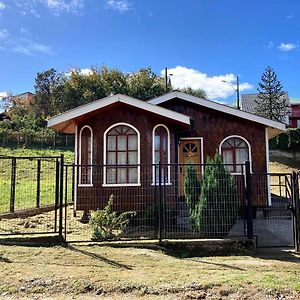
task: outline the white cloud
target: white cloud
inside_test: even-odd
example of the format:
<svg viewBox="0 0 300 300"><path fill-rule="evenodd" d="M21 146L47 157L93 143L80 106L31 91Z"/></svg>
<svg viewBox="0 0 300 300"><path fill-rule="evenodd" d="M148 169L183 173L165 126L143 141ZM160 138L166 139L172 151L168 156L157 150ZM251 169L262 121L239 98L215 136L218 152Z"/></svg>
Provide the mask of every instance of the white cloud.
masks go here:
<svg viewBox="0 0 300 300"><path fill-rule="evenodd" d="M22 14L25 15L29 13L39 18L40 16L38 12L37 11L37 7L38 5L42 5L46 7L50 10L53 15L58 16L64 13L71 13L75 14L79 13L83 10L84 6L84 0L24 0L22 1L18 0L14 0L16 3L17 7L21 8L22 10Z"/></svg>
<svg viewBox="0 0 300 300"><path fill-rule="evenodd" d="M269 41L264 47L265 48L270 49L274 48L274 42L273 41Z"/></svg>
<svg viewBox="0 0 300 300"><path fill-rule="evenodd" d="M197 70L180 66L175 66L177 67L168 69L169 74L172 74L171 81L174 88L179 88L190 87L194 89L202 89L206 92L209 99L226 98L234 94L235 92L231 86L221 81L226 81L230 83L235 87L236 81L236 77L233 73L221 75L210 76ZM253 88L253 86L246 82L242 82L244 83L240 83L239 88L241 92ZM164 75L164 70L162 70L160 74Z"/></svg>
<svg viewBox="0 0 300 300"><path fill-rule="evenodd" d="M72 68L69 70L70 71L64 74L69 77L69 75L70 77L72 72L77 72L82 75L89 75L93 73L94 71L90 68L76 69L78 68Z"/></svg>
<svg viewBox="0 0 300 300"><path fill-rule="evenodd" d="M121 13L123 13L127 11L132 10L132 4L126 0L108 0L107 2L107 6L112 9Z"/></svg>
<svg viewBox="0 0 300 300"><path fill-rule="evenodd" d="M0 39L6 39L9 35L9 33L7 29L5 27L4 29L0 29Z"/></svg>
<svg viewBox="0 0 300 300"><path fill-rule="evenodd" d="M0 92L0 99L1 99L8 96L8 93L6 92Z"/></svg>
<svg viewBox="0 0 300 300"><path fill-rule="evenodd" d="M6 7L6 5L2 2L0 0L0 10L4 10Z"/></svg>
<svg viewBox="0 0 300 300"><path fill-rule="evenodd" d="M49 46L45 45L42 44L29 39L21 39L17 41L16 42L12 49L13 52L19 53L30 56L37 52L40 53L51 55L52 53L51 49Z"/></svg>
<svg viewBox="0 0 300 300"><path fill-rule="evenodd" d="M291 43L280 43L280 45L278 47L279 50L285 52L293 50L298 47L298 45Z"/></svg>

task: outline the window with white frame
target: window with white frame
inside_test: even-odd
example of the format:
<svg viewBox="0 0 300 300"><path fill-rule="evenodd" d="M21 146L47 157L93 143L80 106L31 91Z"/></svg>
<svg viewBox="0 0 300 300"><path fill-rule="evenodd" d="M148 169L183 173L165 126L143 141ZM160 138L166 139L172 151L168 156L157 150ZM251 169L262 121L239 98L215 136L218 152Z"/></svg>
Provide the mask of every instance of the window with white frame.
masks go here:
<svg viewBox="0 0 300 300"><path fill-rule="evenodd" d="M250 151L248 143L243 139L240 137L232 136L234 137L229 137L222 142L220 148L223 161L224 164L230 164L224 167L228 170L226 171L228 171L232 173L241 173L242 171L242 164L246 161L250 160Z"/></svg>
<svg viewBox="0 0 300 300"><path fill-rule="evenodd" d="M297 128L300 128L300 119L297 119Z"/></svg>
<svg viewBox="0 0 300 300"><path fill-rule="evenodd" d="M92 183L92 155L93 135L92 130L89 126L85 126L80 130L79 141L79 166L80 164L79 171L79 184L82 185L91 185Z"/></svg>
<svg viewBox="0 0 300 300"><path fill-rule="evenodd" d="M170 183L170 166L167 165L170 163L170 136L168 128L164 125L156 125L153 130L153 164L155 164L155 167L153 167L153 183L159 183L159 176L161 176L162 183ZM161 163L161 174L159 171L159 163Z"/></svg>
<svg viewBox="0 0 300 300"><path fill-rule="evenodd" d="M121 124L117 124L112 127L110 127L104 135L105 143L105 162L104 160L105 168L104 184L114 185L139 184L139 146L139 132L132 126L123 123Z"/></svg>

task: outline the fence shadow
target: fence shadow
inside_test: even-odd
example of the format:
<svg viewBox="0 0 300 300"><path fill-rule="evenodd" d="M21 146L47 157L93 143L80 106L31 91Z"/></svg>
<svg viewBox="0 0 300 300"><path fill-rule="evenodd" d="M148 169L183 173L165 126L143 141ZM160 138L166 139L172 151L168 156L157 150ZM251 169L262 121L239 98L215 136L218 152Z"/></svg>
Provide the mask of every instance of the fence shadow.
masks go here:
<svg viewBox="0 0 300 300"><path fill-rule="evenodd" d="M100 261L108 264L115 267L122 269L128 270L132 270L133 269L132 267L118 262L113 260L111 260L100 255L86 250L80 249L69 244L67 244L66 243L65 248L71 251L79 253L90 257L94 259L100 260Z"/></svg>

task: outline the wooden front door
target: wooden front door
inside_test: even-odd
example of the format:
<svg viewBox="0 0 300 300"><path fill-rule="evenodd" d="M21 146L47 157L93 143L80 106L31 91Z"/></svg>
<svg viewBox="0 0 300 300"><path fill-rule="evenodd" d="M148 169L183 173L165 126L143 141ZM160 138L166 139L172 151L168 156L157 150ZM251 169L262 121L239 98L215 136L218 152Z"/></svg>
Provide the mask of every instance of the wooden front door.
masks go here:
<svg viewBox="0 0 300 300"><path fill-rule="evenodd" d="M179 180L180 196L184 196L184 187L185 173L185 169L184 165L189 163L192 164L196 164L199 166L195 166L196 171L198 176L198 178L200 178L202 171L202 167L198 164L202 164L201 152L201 140L199 139L191 139L193 138L189 139L180 140L179 151L180 176Z"/></svg>

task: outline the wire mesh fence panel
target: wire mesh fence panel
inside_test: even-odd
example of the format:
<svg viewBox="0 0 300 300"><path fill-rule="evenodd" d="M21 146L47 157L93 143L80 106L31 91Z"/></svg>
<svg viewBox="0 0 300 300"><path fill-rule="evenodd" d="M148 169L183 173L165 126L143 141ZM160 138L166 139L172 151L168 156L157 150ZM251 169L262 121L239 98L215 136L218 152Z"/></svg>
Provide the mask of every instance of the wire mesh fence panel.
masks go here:
<svg viewBox="0 0 300 300"><path fill-rule="evenodd" d="M57 173L57 166L59 162L59 157L0 157L1 172L0 175L0 235L15 234L32 234L54 232L56 231L55 224L56 211L57 205L55 205L57 197L57 178L60 176Z"/></svg>
<svg viewBox="0 0 300 300"><path fill-rule="evenodd" d="M224 166L191 165L189 170L185 170L186 166L176 164L160 165L89 165L65 166L65 180L68 191L66 190L64 214L65 218L64 227L67 241L109 240L114 239L137 239L214 238L221 238L231 236L245 236L245 218L244 177L243 173L233 176L226 172ZM70 201L71 195L75 201ZM72 185L67 181L72 180Z"/></svg>
<svg viewBox="0 0 300 300"><path fill-rule="evenodd" d="M252 174L252 181L253 191L252 200L254 204L253 219L253 224L254 234L256 237L258 247L275 247L294 246L293 214L291 209L293 201L292 184L292 174Z"/></svg>

